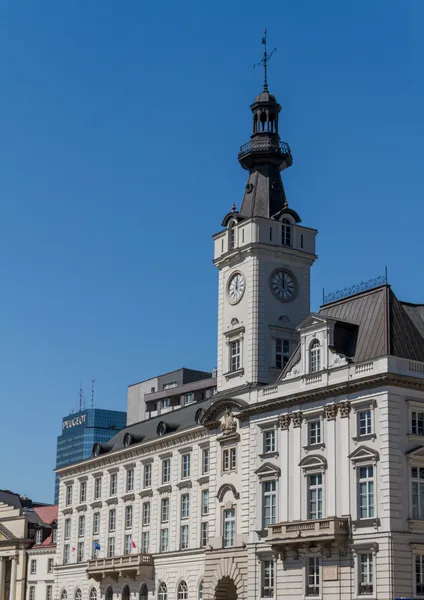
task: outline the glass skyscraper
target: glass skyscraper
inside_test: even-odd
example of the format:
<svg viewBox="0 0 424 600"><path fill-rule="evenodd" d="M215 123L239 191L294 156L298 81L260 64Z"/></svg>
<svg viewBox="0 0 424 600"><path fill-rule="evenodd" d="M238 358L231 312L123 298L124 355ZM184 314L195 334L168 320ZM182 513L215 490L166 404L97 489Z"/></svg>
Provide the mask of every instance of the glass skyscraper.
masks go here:
<svg viewBox="0 0 424 600"><path fill-rule="evenodd" d="M56 468L78 462L91 456L93 446L95 442L105 443L126 425L126 412L102 409L98 408L90 408L67 416L63 418L61 435L57 439ZM58 503L59 479L56 474L55 487L55 504Z"/></svg>

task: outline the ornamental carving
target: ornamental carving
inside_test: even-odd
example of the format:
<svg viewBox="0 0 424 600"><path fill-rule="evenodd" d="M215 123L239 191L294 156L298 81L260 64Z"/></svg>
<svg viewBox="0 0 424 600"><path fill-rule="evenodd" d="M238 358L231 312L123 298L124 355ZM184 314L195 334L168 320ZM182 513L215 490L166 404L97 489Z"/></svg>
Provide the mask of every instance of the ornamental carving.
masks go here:
<svg viewBox="0 0 424 600"><path fill-rule="evenodd" d="M337 405L334 403L324 407L325 415L328 421L334 420L336 419L337 411Z"/></svg>
<svg viewBox="0 0 424 600"><path fill-rule="evenodd" d="M292 417L293 427L300 427L302 423L303 417L302 418L302 414L299 410L299 412L293 413Z"/></svg>
<svg viewBox="0 0 424 600"><path fill-rule="evenodd" d="M221 423L221 428L223 435L229 435L233 433L235 433L237 426L236 421L232 413L230 408L227 408L222 422Z"/></svg>
<svg viewBox="0 0 424 600"><path fill-rule="evenodd" d="M278 422L277 420L278 425L281 429L282 430L286 430L289 428L290 420L290 415L288 414L283 414L278 417Z"/></svg>
<svg viewBox="0 0 424 600"><path fill-rule="evenodd" d="M346 402L340 402L338 406L340 414L341 417L344 418L349 416L351 408L351 405L349 401L344 401Z"/></svg>

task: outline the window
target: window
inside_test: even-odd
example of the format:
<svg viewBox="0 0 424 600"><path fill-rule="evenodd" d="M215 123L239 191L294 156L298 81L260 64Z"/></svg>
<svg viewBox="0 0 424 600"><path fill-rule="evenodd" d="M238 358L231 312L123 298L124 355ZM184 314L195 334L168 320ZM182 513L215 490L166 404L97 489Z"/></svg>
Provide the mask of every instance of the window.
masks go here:
<svg viewBox="0 0 424 600"><path fill-rule="evenodd" d="M203 449L202 452L202 474L205 474L209 473L209 449Z"/></svg>
<svg viewBox="0 0 424 600"><path fill-rule="evenodd" d="M263 560L262 563L262 573L261 596L263 598L270 598L274 597L274 560Z"/></svg>
<svg viewBox="0 0 424 600"><path fill-rule="evenodd" d="M412 517L415 519L424 519L424 468L412 467L411 470L412 499Z"/></svg>
<svg viewBox="0 0 424 600"><path fill-rule="evenodd" d="M44 530L40 529L36 531L36 544L41 544L43 540L43 531Z"/></svg>
<svg viewBox="0 0 424 600"><path fill-rule="evenodd" d="M159 585L158 594L158 600L167 600L167 587L165 583L163 582Z"/></svg>
<svg viewBox="0 0 424 600"><path fill-rule="evenodd" d="M238 371L241 366L241 344L240 340L235 340L230 342L229 347L230 345L230 372Z"/></svg>
<svg viewBox="0 0 424 600"><path fill-rule="evenodd" d="M170 382L163 385L163 390L172 389L176 387L177 387L178 384L175 380L174 382Z"/></svg>
<svg viewBox="0 0 424 600"><path fill-rule="evenodd" d="M323 496L322 475L323 474L319 473L308 475L308 519L321 519L323 516Z"/></svg>
<svg viewBox="0 0 424 600"><path fill-rule="evenodd" d="M100 531L100 514L99 512L95 512L93 515L93 535L99 535Z"/></svg>
<svg viewBox="0 0 424 600"><path fill-rule="evenodd" d="M189 545L189 526L186 524L182 525L181 524L180 535L180 548L181 550L188 549Z"/></svg>
<svg viewBox="0 0 424 600"><path fill-rule="evenodd" d="M234 546L235 538L235 509L227 509L223 511L224 523L223 540L225 548Z"/></svg>
<svg viewBox="0 0 424 600"><path fill-rule="evenodd" d="M55 525L52 529L52 542L55 543L57 542L57 529Z"/></svg>
<svg viewBox="0 0 424 600"><path fill-rule="evenodd" d="M229 234L228 242L228 246L229 250L234 249L235 243L235 230L234 223L231 223L228 230L228 236Z"/></svg>
<svg viewBox="0 0 424 600"><path fill-rule="evenodd" d="M113 537L109 537L108 539L107 556L109 557L113 557L115 554L115 538Z"/></svg>
<svg viewBox="0 0 424 600"><path fill-rule="evenodd" d="M64 539L69 539L70 537L71 524L71 520L70 518L66 518L64 524Z"/></svg>
<svg viewBox="0 0 424 600"><path fill-rule="evenodd" d="M112 587L109 586L106 591L106 596L105 594L106 600L113 600L113 591Z"/></svg>
<svg viewBox="0 0 424 600"><path fill-rule="evenodd" d="M144 480L143 478L144 484L144 488L148 488L151 487L152 483L152 466L150 463L144 465Z"/></svg>
<svg viewBox="0 0 424 600"><path fill-rule="evenodd" d="M132 538L131 534L126 534L124 540L124 554L127 555L131 554L132 546Z"/></svg>
<svg viewBox="0 0 424 600"><path fill-rule="evenodd" d="M93 559L97 559L99 556L100 544L98 539L93 539L92 553L92 557Z"/></svg>
<svg viewBox="0 0 424 600"><path fill-rule="evenodd" d="M424 595L424 555L420 554L416 554L414 558L415 567L415 595Z"/></svg>
<svg viewBox="0 0 424 600"><path fill-rule="evenodd" d="M149 551L150 538L149 533L150 532L146 531L142 533L142 552L144 553L148 553Z"/></svg>
<svg viewBox="0 0 424 600"><path fill-rule="evenodd" d="M373 595L373 556L371 552L359 554L358 559L359 572L358 591L358 595Z"/></svg>
<svg viewBox="0 0 424 600"><path fill-rule="evenodd" d="M208 533L208 522L202 522L201 525L201 547L206 547L209 538Z"/></svg>
<svg viewBox="0 0 424 600"><path fill-rule="evenodd" d="M65 544L64 547L63 560L63 564L68 564L69 562L70 551L70 547L69 544Z"/></svg>
<svg viewBox="0 0 424 600"><path fill-rule="evenodd" d="M223 470L224 472L235 471L236 469L236 448L234 447L232 448L228 448L223 450Z"/></svg>
<svg viewBox="0 0 424 600"><path fill-rule="evenodd" d="M66 506L70 506L72 503L72 485L68 484L70 485L66 485L65 492L65 504Z"/></svg>
<svg viewBox="0 0 424 600"><path fill-rule="evenodd" d="M109 512L109 532L114 532L116 528L116 509L111 509Z"/></svg>
<svg viewBox="0 0 424 600"><path fill-rule="evenodd" d="M165 398L160 400L160 407L161 409L165 409L169 408L170 404L170 400L169 398Z"/></svg>
<svg viewBox="0 0 424 600"><path fill-rule="evenodd" d="M35 600L35 585L34 587L33 585L29 587L29 599L31 600Z"/></svg>
<svg viewBox="0 0 424 600"><path fill-rule="evenodd" d="M96 477L94 480L94 499L100 499L101 497L101 477Z"/></svg>
<svg viewBox="0 0 424 600"><path fill-rule="evenodd" d="M46 588L46 600L52 600L53 585L47 585Z"/></svg>
<svg viewBox="0 0 424 600"><path fill-rule="evenodd" d="M203 600L203 581L201 581L199 586L198 593L198 600Z"/></svg>
<svg viewBox="0 0 424 600"><path fill-rule="evenodd" d="M275 341L275 367L278 369L284 369L284 368L288 362L289 358L290 350L290 344L289 340L285 340L278 338Z"/></svg>
<svg viewBox="0 0 424 600"><path fill-rule="evenodd" d="M51 573L53 572L54 560L53 558L49 558L48 560L47 573Z"/></svg>
<svg viewBox="0 0 424 600"><path fill-rule="evenodd" d="M289 246L291 246L291 224L289 220L285 218L283 219L282 220L282 245Z"/></svg>
<svg viewBox="0 0 424 600"><path fill-rule="evenodd" d="M34 559L32 559L30 563L30 573L32 574L36 574L36 560Z"/></svg>
<svg viewBox="0 0 424 600"><path fill-rule="evenodd" d="M358 471L358 484L359 506L359 518L362 519L374 518L374 467L371 465L360 467Z"/></svg>
<svg viewBox="0 0 424 600"><path fill-rule="evenodd" d="M87 498L87 485L86 481L84 481L80 483L80 503L85 503Z"/></svg>
<svg viewBox="0 0 424 600"><path fill-rule="evenodd" d="M421 436L424 435L424 413L422 412L412 411L411 416L411 428L412 434Z"/></svg>
<svg viewBox="0 0 424 600"><path fill-rule="evenodd" d="M129 505L125 507L125 528L127 529L132 528L133 522L133 505Z"/></svg>
<svg viewBox="0 0 424 600"><path fill-rule="evenodd" d="M80 589L78 588L75 593L75 600L82 600L82 593Z"/></svg>
<svg viewBox="0 0 424 600"><path fill-rule="evenodd" d="M181 519L189 518L190 514L190 499L189 494L185 493L187 494L182 494L181 499Z"/></svg>
<svg viewBox="0 0 424 600"><path fill-rule="evenodd" d="M94 588L92 588L90 592L89 600L97 600L97 590Z"/></svg>
<svg viewBox="0 0 424 600"><path fill-rule="evenodd" d="M275 479L270 481L265 481L262 483L263 493L263 529L267 529L270 525L276 523L276 483Z"/></svg>
<svg viewBox="0 0 424 600"><path fill-rule="evenodd" d="M85 517L84 515L80 515L78 521L78 536L81 537L85 535Z"/></svg>
<svg viewBox="0 0 424 600"><path fill-rule="evenodd" d="M67 600L67 594L66 590L63 590L61 596L61 600Z"/></svg>
<svg viewBox="0 0 424 600"><path fill-rule="evenodd" d="M273 428L272 430L268 430L264 431L263 436L263 443L264 447L263 450L265 454L272 453L276 452L276 438L275 431Z"/></svg>
<svg viewBox="0 0 424 600"><path fill-rule="evenodd" d="M183 454L182 457L182 479L189 478L190 476L190 454Z"/></svg>
<svg viewBox="0 0 424 600"><path fill-rule="evenodd" d="M309 369L311 373L320 371L321 367L321 349L320 342L316 339L311 342L309 353Z"/></svg>
<svg viewBox="0 0 424 600"><path fill-rule="evenodd" d="M117 495L117 473L112 473L110 476L110 496L113 496Z"/></svg>
<svg viewBox="0 0 424 600"><path fill-rule="evenodd" d="M320 444L321 442L321 421L319 420L315 420L313 421L309 421L308 424L308 443L309 445L313 445Z"/></svg>
<svg viewBox="0 0 424 600"><path fill-rule="evenodd" d="M371 434L372 432L371 409L360 411L358 413L358 430L359 436Z"/></svg>
<svg viewBox="0 0 424 600"><path fill-rule="evenodd" d="M161 523L165 523L169 522L169 498L163 498L161 501Z"/></svg>
<svg viewBox="0 0 424 600"><path fill-rule="evenodd" d="M202 493L201 498L202 496L201 509L202 515L207 515L209 512L209 490L202 490Z"/></svg>
<svg viewBox="0 0 424 600"><path fill-rule="evenodd" d="M140 589L139 598L139 600L148 600L148 589L146 584L144 583L143 583Z"/></svg>
<svg viewBox="0 0 424 600"><path fill-rule="evenodd" d="M150 516L151 512L150 507L150 502L144 502L143 505L143 517L142 524L143 526L147 526L150 525Z"/></svg>
<svg viewBox="0 0 424 600"><path fill-rule="evenodd" d="M130 593L129 586L127 585L125 585L122 591L122 592L121 596L122 600L130 600Z"/></svg>
<svg viewBox="0 0 424 600"><path fill-rule="evenodd" d="M134 489L134 469L130 468L132 469L127 469L126 484L126 492L132 492Z"/></svg>
<svg viewBox="0 0 424 600"><path fill-rule="evenodd" d="M84 558L84 542L78 542L77 547L77 562L83 562Z"/></svg>
<svg viewBox="0 0 424 600"><path fill-rule="evenodd" d="M186 405L192 403L194 400L194 396L193 392L189 392L184 395L183 400L184 405Z"/></svg>
<svg viewBox="0 0 424 600"><path fill-rule="evenodd" d="M162 482L163 484L168 483L170 482L171 470L171 460L168 458L162 460Z"/></svg>
<svg viewBox="0 0 424 600"><path fill-rule="evenodd" d="M320 590L320 568L319 557L308 557L306 567L306 583L305 596L319 596Z"/></svg>
<svg viewBox="0 0 424 600"><path fill-rule="evenodd" d="M160 530L160 552L167 552L168 550L168 528L164 528Z"/></svg>
<svg viewBox="0 0 424 600"><path fill-rule="evenodd" d="M185 581L180 582L180 583L178 587L177 598L179 600L188 600L188 590L187 585Z"/></svg>

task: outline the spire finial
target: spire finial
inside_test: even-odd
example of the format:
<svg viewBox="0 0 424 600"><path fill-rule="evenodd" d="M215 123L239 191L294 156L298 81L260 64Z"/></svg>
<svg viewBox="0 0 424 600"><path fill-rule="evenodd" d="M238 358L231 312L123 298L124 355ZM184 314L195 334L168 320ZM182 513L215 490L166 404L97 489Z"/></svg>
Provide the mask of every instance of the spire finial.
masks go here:
<svg viewBox="0 0 424 600"><path fill-rule="evenodd" d="M264 54L262 60L258 63L254 65L254 67L259 66L263 66L264 70L264 86L263 91L268 92L267 68L269 62L276 49L275 47L269 55L267 49L267 31L265 28L264 32L264 36L262 38L262 43L264 46Z"/></svg>

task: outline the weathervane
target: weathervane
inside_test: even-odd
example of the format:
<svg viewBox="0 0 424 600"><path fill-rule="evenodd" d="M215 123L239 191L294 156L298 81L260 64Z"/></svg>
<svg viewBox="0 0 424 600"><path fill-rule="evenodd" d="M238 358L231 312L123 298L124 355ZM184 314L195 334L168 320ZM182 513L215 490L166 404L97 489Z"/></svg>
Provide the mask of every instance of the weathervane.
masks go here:
<svg viewBox="0 0 424 600"><path fill-rule="evenodd" d="M276 50L276 48L273 49L269 55L267 49L267 30L265 29L263 38L262 39L262 43L264 46L264 55L261 61L255 64L254 67L259 66L264 66L264 91L268 92L267 70L267 66L272 56Z"/></svg>

